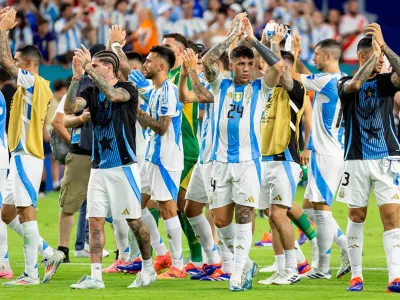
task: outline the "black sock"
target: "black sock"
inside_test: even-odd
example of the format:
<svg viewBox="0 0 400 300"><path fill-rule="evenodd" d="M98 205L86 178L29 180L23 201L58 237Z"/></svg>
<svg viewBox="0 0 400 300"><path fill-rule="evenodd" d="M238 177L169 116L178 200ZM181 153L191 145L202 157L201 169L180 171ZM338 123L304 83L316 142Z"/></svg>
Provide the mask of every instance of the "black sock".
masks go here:
<svg viewBox="0 0 400 300"><path fill-rule="evenodd" d="M63 261L64 263L68 263L70 262L69 259L69 249L68 247L58 246L58 250L63 252L65 256Z"/></svg>
<svg viewBox="0 0 400 300"><path fill-rule="evenodd" d="M115 252L116 256L115 260L118 260L119 256L119 251L118 248Z"/></svg>
<svg viewBox="0 0 400 300"><path fill-rule="evenodd" d="M46 182L45 181L41 181L40 185L39 192L43 192L43 194L46 190Z"/></svg>

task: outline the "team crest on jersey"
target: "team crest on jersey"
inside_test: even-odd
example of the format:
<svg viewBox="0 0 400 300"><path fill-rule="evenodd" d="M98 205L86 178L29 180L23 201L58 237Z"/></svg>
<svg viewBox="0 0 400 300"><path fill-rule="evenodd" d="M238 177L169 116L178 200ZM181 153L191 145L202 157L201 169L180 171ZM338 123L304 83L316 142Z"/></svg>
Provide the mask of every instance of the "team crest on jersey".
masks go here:
<svg viewBox="0 0 400 300"><path fill-rule="evenodd" d="M233 100L236 102L240 102L242 98L243 94L242 92L235 92L233 96Z"/></svg>
<svg viewBox="0 0 400 300"><path fill-rule="evenodd" d="M340 188L339 191L339 196L340 198L344 198L345 197L344 188Z"/></svg>

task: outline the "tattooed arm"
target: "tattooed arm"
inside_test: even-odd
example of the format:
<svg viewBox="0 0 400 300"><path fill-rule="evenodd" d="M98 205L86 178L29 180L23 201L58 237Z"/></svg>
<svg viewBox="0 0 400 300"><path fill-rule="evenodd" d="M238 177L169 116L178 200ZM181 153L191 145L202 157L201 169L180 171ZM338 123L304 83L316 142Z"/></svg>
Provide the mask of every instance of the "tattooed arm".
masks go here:
<svg viewBox="0 0 400 300"><path fill-rule="evenodd" d="M70 115L74 114L75 111L77 111L76 103L77 97L76 97L78 90L79 85L79 81L73 78L69 87L64 105L64 110L65 114ZM80 105L86 104L83 108L87 105L85 100L81 98L83 101L79 102L81 103Z"/></svg>
<svg viewBox="0 0 400 300"><path fill-rule="evenodd" d="M271 49L276 56L281 59L282 59L280 51L280 47L279 44L281 40L282 40L286 33L286 32L275 31L275 34L271 41ZM292 91L294 83L293 84L293 79L291 75L291 70L281 72L281 76L279 82L283 87L288 92Z"/></svg>
<svg viewBox="0 0 400 300"><path fill-rule="evenodd" d="M156 120L150 116L145 112L142 109L138 108L137 113L137 117L140 124L144 129L148 128L152 129L155 133L161 135L161 136L165 134L172 120L171 117L167 116L163 116L158 119L160 120Z"/></svg>
<svg viewBox="0 0 400 300"><path fill-rule="evenodd" d="M127 57L122 49L122 48L121 44L116 44L116 43L112 45L112 49L114 53L116 53L118 57L120 62L119 69L123 77L123 79L127 81L128 79L129 73L130 75L131 69Z"/></svg>
<svg viewBox="0 0 400 300"><path fill-rule="evenodd" d="M192 103L197 102L197 100L193 92L189 91L187 84L188 75L187 70L185 64L183 64L181 68L180 75L180 77L178 85L178 97L180 102L183 103Z"/></svg>
<svg viewBox="0 0 400 300"><path fill-rule="evenodd" d="M391 77L391 80L394 86L398 88L400 88L400 57L386 45L384 45L382 49L383 52L386 56L392 67L395 72Z"/></svg>
<svg viewBox="0 0 400 300"><path fill-rule="evenodd" d="M192 86L193 92L196 97L198 102L203 103L212 103L214 102L214 98L213 94L204 87L200 81L197 74L196 70L190 69L188 71Z"/></svg>
<svg viewBox="0 0 400 300"><path fill-rule="evenodd" d="M358 91L371 75L374 70L378 57L379 56L373 55L358 71L353 77L353 78L349 80L344 83L344 91L346 94L350 94L355 92Z"/></svg>
<svg viewBox="0 0 400 300"><path fill-rule="evenodd" d="M230 33L226 39L217 44L208 51L203 57L202 61L204 68L205 75L209 83L214 82L218 77L220 70L216 63L221 56L228 47L233 43L236 38L240 33L240 28L242 24L242 19L245 17L246 13L242 13L237 15L233 21L232 21Z"/></svg>
<svg viewBox="0 0 400 300"><path fill-rule="evenodd" d="M15 79L17 78L18 74L18 69L14 63L14 62L11 55L9 44L9 39L7 34L6 31L1 29L0 32L0 63L1 67Z"/></svg>

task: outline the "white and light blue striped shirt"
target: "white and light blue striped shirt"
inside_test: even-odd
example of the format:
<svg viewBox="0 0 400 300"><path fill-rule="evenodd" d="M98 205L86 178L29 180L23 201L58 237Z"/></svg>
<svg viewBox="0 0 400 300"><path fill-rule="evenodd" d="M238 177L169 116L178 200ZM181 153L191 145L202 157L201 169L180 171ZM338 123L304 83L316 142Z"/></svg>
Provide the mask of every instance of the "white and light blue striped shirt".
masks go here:
<svg viewBox="0 0 400 300"><path fill-rule="evenodd" d="M79 21L74 26L63 33L61 32L65 26L68 22L63 18L61 18L55 23L54 28L55 33L57 38L56 42L57 48L57 55L65 55L69 51L75 51L76 49L81 47L82 39L81 33L83 26Z"/></svg>

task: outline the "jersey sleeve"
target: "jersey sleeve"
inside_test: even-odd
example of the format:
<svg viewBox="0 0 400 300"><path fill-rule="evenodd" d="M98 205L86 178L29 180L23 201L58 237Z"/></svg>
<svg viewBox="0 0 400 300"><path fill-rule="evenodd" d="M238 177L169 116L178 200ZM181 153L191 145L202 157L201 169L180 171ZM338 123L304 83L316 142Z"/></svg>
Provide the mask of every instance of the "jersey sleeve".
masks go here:
<svg viewBox="0 0 400 300"><path fill-rule="evenodd" d="M91 96L95 91L94 92L94 87L88 87L82 90L83 91L78 92L77 97L79 97L83 98L86 102L86 108L88 107L90 102Z"/></svg>
<svg viewBox="0 0 400 300"><path fill-rule="evenodd" d="M303 105L305 93L305 89L303 84L296 80L293 80L293 87L292 91L288 92L290 98L298 108L301 108Z"/></svg>
<svg viewBox="0 0 400 300"><path fill-rule="evenodd" d="M22 69L18 69L17 84L19 86L20 86L26 90L27 90L33 94L35 79L34 74Z"/></svg>
<svg viewBox="0 0 400 300"><path fill-rule="evenodd" d="M65 115L64 108L64 104L66 99L66 95L64 95L61 100L56 109L55 113L60 113L64 115Z"/></svg>
<svg viewBox="0 0 400 300"><path fill-rule="evenodd" d="M379 75L378 87L379 89L379 94L383 96L393 97L395 93L399 91L400 89L394 86L392 82L391 78L394 73L385 73Z"/></svg>
<svg viewBox="0 0 400 300"><path fill-rule="evenodd" d="M261 78L257 80L259 80L261 81L261 85L260 94L261 98L260 99L266 104L268 100L272 94L273 88L275 87L270 87L265 83L263 78Z"/></svg>
<svg viewBox="0 0 400 300"><path fill-rule="evenodd" d="M165 116L171 116L169 117L175 116L176 112L176 108L178 100L177 99L177 95L175 94L174 87L173 85L167 85L167 84L162 87L162 93L160 98L159 109L158 113L160 117Z"/></svg>
<svg viewBox="0 0 400 300"><path fill-rule="evenodd" d="M309 75L305 74L301 74L301 81L304 86L307 90L312 90L318 92L320 92L329 82L332 78L329 74L325 74L321 73L322 74L313 74Z"/></svg>
<svg viewBox="0 0 400 300"><path fill-rule="evenodd" d="M213 82L209 83L210 84L210 88L211 92L215 95L219 93L222 81L224 78L224 76L222 72L220 72L218 76Z"/></svg>

